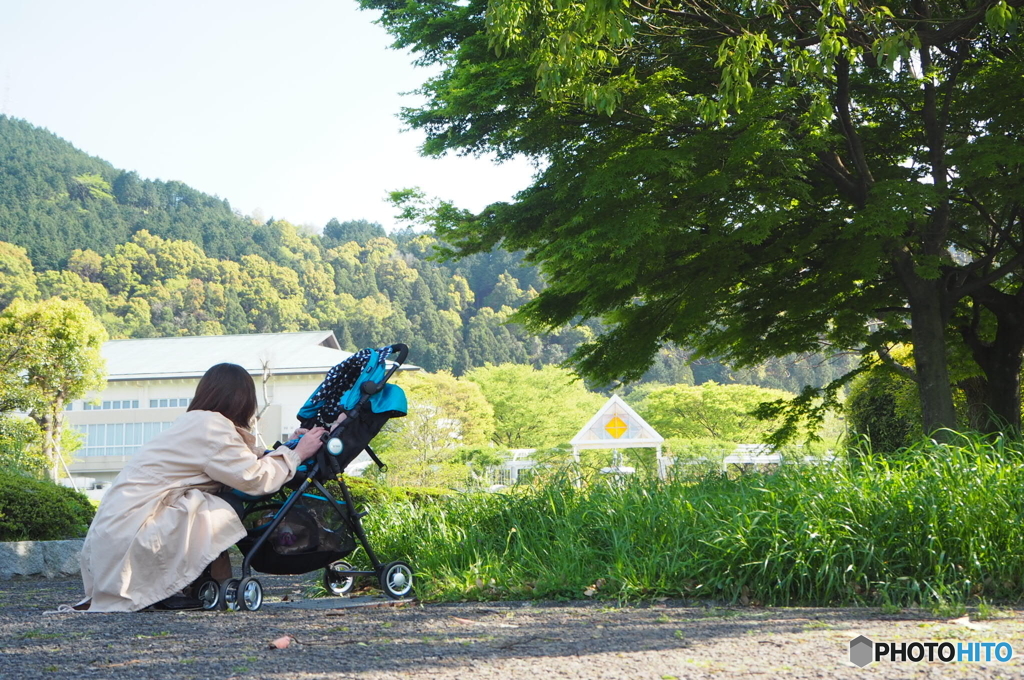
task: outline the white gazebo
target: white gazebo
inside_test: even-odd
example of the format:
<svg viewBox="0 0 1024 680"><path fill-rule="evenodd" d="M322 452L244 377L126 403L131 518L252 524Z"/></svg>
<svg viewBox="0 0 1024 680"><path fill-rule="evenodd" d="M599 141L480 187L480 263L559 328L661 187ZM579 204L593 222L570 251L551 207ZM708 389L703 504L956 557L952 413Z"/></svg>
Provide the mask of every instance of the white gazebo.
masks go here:
<svg viewBox="0 0 1024 680"><path fill-rule="evenodd" d="M616 452L614 466L602 469L605 474L630 474L636 471L632 468L622 465L617 452L629 448L655 448L657 452L658 473L663 479L665 474L662 453L663 438L624 401L618 395L613 395L571 441L574 459L579 463L579 451L587 449L609 449Z"/></svg>

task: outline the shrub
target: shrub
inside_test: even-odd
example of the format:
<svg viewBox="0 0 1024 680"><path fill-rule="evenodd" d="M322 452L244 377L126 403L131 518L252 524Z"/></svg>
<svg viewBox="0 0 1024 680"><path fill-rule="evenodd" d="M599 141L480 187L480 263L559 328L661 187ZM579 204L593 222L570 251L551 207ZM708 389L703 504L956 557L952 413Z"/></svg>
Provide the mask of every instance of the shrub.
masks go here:
<svg viewBox="0 0 1024 680"><path fill-rule="evenodd" d="M878 365L856 378L851 386L845 405L847 420L853 434L866 436L870 442L872 451L882 454L890 454L910 445L913 441L914 434L923 430L916 402L916 388L911 381L897 374L886 366Z"/></svg>
<svg viewBox="0 0 1024 680"><path fill-rule="evenodd" d="M385 505L391 503L409 503L417 505L434 501L454 493L446 489L426 487L391 487L380 484L366 478L345 476L345 480L358 506L367 505ZM336 482L328 482L326 488L339 499L341 494Z"/></svg>
<svg viewBox="0 0 1024 680"><path fill-rule="evenodd" d="M85 495L51 482L9 471L0 471L0 541L43 540L59 540L84 536L95 513L93 505Z"/></svg>
<svg viewBox="0 0 1024 680"><path fill-rule="evenodd" d="M41 430L38 425L29 419L0 413L0 470L17 471L22 473L42 475L46 473L49 467L48 458L42 454Z"/></svg>

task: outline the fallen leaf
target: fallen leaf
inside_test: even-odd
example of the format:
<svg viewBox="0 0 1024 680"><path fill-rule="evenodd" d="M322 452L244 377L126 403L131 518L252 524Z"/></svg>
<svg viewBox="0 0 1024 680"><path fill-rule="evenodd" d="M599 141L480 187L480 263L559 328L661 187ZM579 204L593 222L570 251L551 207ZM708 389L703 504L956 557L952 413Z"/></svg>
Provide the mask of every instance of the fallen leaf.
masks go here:
<svg viewBox="0 0 1024 680"><path fill-rule="evenodd" d="M291 643L293 638L290 636L283 636L276 639L269 643L269 648L274 649L286 649Z"/></svg>
<svg viewBox="0 0 1024 680"><path fill-rule="evenodd" d="M606 581L605 579L601 578L584 590L584 595L587 597L593 597L599 589L605 585Z"/></svg>

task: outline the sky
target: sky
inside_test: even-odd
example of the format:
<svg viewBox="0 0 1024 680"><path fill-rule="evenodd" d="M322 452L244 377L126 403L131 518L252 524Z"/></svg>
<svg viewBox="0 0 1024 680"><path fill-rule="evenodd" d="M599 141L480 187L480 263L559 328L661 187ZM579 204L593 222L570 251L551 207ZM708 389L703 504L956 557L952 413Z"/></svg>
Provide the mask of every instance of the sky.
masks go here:
<svg viewBox="0 0 1024 680"><path fill-rule="evenodd" d="M374 22L378 13L359 10L355 0L178 0L174 2L33 0L0 0L0 112L45 128L89 154L148 179L177 180L203 192L227 199L236 211L265 219L276 218L321 229L328 220L368 219L395 228L394 209L384 201L389 191L412 187L476 212L494 201L507 200L528 185L534 170L524 159L498 164L487 158L449 156L438 159L419 156L424 134L406 130L397 113L423 101L410 93L438 71L412 65L413 55L390 48L391 38Z"/></svg>

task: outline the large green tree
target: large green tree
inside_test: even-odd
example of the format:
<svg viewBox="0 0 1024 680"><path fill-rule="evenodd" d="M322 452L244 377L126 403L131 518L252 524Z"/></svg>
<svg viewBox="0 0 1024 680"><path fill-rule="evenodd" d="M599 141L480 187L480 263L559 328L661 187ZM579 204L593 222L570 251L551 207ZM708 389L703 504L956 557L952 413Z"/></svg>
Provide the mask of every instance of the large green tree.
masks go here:
<svg viewBox="0 0 1024 680"><path fill-rule="evenodd" d="M15 245L0 241L0 310L4 309L15 299L35 300L39 294L36 281L36 275L25 250Z"/></svg>
<svg viewBox="0 0 1024 680"><path fill-rule="evenodd" d="M698 386L679 385L663 387L650 392L636 406L637 411L661 436L695 439L710 439L743 443L758 443L773 429L774 424L756 418L753 413L761 403L790 396L784 392L747 385L722 385L709 382Z"/></svg>
<svg viewBox="0 0 1024 680"><path fill-rule="evenodd" d="M381 437L380 448L389 466L388 479L390 483L445 486L463 478L467 470L459 456L461 449L485 446L494 431L494 411L476 384L443 372L399 374L396 380L406 392L409 403L408 416L390 422Z"/></svg>
<svg viewBox="0 0 1024 680"><path fill-rule="evenodd" d="M100 349L108 334L82 302L51 299L37 303L13 302L0 316L0 415L7 411L18 410L28 412L42 432L42 452L56 480L62 438L63 416L66 404L92 390L100 389L104 382L104 364Z"/></svg>
<svg viewBox="0 0 1024 680"><path fill-rule="evenodd" d="M494 433L491 441L498 446L508 448L547 448L567 443L594 415L604 402L606 398L587 390L584 384L568 370L554 366L547 366L537 369L529 365L507 363L499 365L487 365L471 370L466 376L467 380L477 383L494 410Z"/></svg>
<svg viewBox="0 0 1024 680"><path fill-rule="evenodd" d="M608 330L572 355L582 372L603 380L640 377L661 345L670 341L743 367L770 357L829 348L869 348L889 360L886 348L898 339L913 342L915 366L898 369L917 383L926 430L955 426L948 357L951 343L966 342L985 379L982 399L1002 419L1019 424L1019 373L1024 337L1024 288L1020 287L1024 138L1024 62L1016 18L1022 0L907 0L887 5L830 0L807 3L685 0L611 3L528 0L404 3L362 0L362 7L382 10L381 23L423 62L444 68L422 88L428 103L404 114L409 124L427 131L426 153L494 152L501 158L522 154L542 161L543 171L511 204L495 204L475 216L445 206L433 216L440 233L463 255L501 247L526 251L528 260L540 264L550 285L523 308L538 328L554 328L581 317L602 317Z"/></svg>

